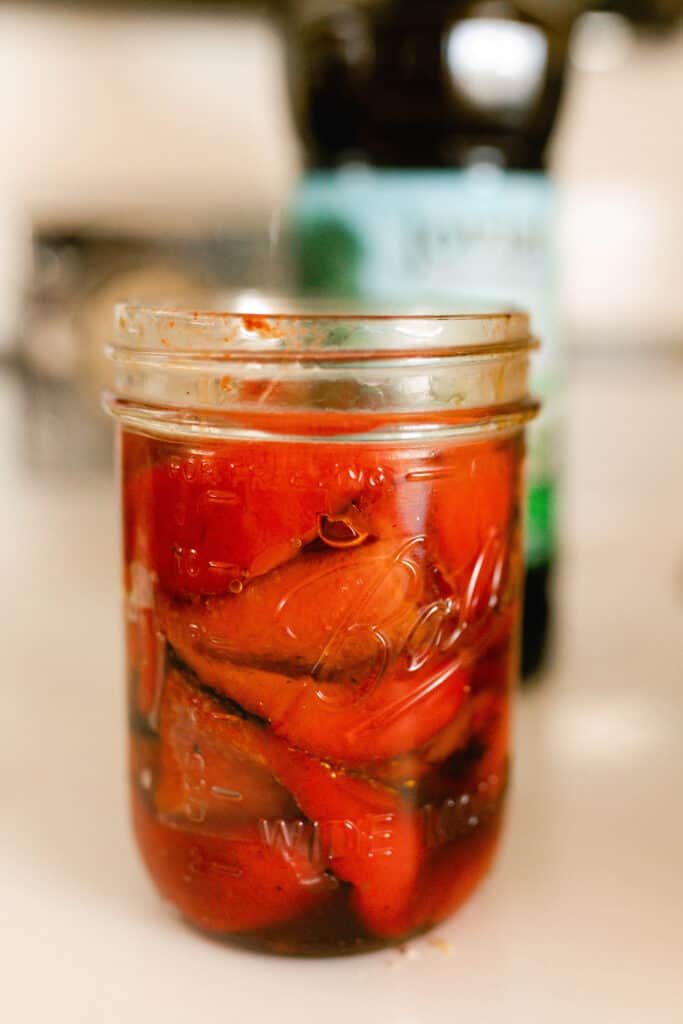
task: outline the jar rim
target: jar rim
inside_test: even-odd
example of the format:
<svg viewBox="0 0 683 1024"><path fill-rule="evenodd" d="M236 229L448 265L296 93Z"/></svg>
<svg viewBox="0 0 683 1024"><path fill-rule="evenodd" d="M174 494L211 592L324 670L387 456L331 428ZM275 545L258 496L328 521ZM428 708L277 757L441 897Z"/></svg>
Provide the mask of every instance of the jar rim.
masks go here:
<svg viewBox="0 0 683 1024"><path fill-rule="evenodd" d="M435 304L402 308L395 302L389 308L338 300L331 302L271 296L251 292L218 297L212 308L191 308L165 303L123 301L114 306L115 332L109 354L130 350L154 358L210 356L212 360L239 361L247 358L269 361L361 362L416 357L423 359L531 350L538 344L531 334L528 314L510 307L489 305L482 302Z"/></svg>
<svg viewBox="0 0 683 1024"><path fill-rule="evenodd" d="M254 293L247 293L236 308L227 298L216 308L190 309L146 302L123 302L115 307L116 340L106 348L113 363L113 390L104 398L107 408L133 429L186 436L303 438L408 440L417 437L471 436L472 431L514 430L535 414L536 404L528 393L529 356L537 344L531 335L527 313L469 305L469 309L398 309L391 303L391 313L344 302L325 303L289 300L289 308L259 305Z"/></svg>

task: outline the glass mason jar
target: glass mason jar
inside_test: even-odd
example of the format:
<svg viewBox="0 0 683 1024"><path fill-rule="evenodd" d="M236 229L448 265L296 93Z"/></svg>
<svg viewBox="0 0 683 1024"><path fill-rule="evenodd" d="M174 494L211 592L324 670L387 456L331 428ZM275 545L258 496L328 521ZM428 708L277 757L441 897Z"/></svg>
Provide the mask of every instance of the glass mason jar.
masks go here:
<svg viewBox="0 0 683 1024"><path fill-rule="evenodd" d="M520 500L525 425L537 408L528 395L529 327L525 314L394 316L198 312L125 305L117 308L117 336L109 350L115 369L114 392L105 399L118 424L124 519L124 573L129 686L130 780L135 829L142 856L161 894L191 923L210 934L281 954L330 954L358 951L405 939L439 922L462 902L487 870L499 835L508 780L509 701L517 669L521 576Z"/></svg>

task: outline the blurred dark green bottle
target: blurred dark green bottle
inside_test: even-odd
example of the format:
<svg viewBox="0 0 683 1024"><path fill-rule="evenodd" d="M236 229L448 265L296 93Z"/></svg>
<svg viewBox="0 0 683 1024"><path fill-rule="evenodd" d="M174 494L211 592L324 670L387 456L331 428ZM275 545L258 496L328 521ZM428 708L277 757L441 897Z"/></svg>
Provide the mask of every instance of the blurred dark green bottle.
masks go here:
<svg viewBox="0 0 683 1024"><path fill-rule="evenodd" d="M594 9L620 14L625 17L637 28L647 31L661 34L672 30L680 20L683 13L683 0L597 0L589 6Z"/></svg>
<svg viewBox="0 0 683 1024"><path fill-rule="evenodd" d="M545 171L545 152L560 105L571 26L577 4L550 0L525 3L422 0L363 0L336 2L298 0L290 24L290 63L293 101L309 167L293 200L292 224L300 286L307 291L387 300L455 296L518 305L531 311L534 329L544 342L534 384L544 401L544 414L530 437L523 661L524 676L535 674L544 662L552 623L552 576L556 557L557 425L563 378L561 335L555 303L554 189Z"/></svg>

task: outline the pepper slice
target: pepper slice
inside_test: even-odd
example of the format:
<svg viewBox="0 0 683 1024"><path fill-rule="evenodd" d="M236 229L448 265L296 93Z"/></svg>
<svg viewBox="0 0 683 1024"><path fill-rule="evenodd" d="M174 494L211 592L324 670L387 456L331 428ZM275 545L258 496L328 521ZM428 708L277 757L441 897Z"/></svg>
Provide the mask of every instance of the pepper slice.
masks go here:
<svg viewBox="0 0 683 1024"><path fill-rule="evenodd" d="M274 443L267 445L246 442L224 443L217 449L198 448L188 454L185 446L165 459L125 480L125 545L127 562L139 561L156 574L162 587L175 596L222 594L294 557L304 544L316 537L321 517L341 512L362 490L376 486L382 472L368 467L353 449L336 456L334 449L307 444Z"/></svg>
<svg viewBox="0 0 683 1024"><path fill-rule="evenodd" d="M411 674L401 664L379 678L361 679L357 686L331 682L319 682L308 676L290 677L213 659L191 647L182 634L177 635L167 621L168 636L180 656L206 684L232 699L248 711L269 720L274 734L301 750L338 762L357 764L387 759L421 746L447 725L457 713L468 691L471 672L444 658Z"/></svg>
<svg viewBox="0 0 683 1024"><path fill-rule="evenodd" d="M456 662L439 654L433 637L425 636L424 612L416 602L428 590L420 539L400 543L388 542L327 554L308 554L248 585L240 595L183 602L170 600L159 594L158 613L162 628L175 650L203 681L253 713L269 720L275 733L305 751L345 763L384 760L423 744L453 719L467 691L470 675Z"/></svg>
<svg viewBox="0 0 683 1024"><path fill-rule="evenodd" d="M317 821L330 866L338 877L353 884L352 904L366 928L381 938L402 938L442 919L468 896L490 865L498 831L505 772L496 759L503 753L498 743L474 773L480 779L497 763L499 772L495 787L491 776L464 801L451 795L442 797L435 806L418 807L391 788L355 776L281 746L269 746L269 763L307 816ZM453 781L445 792L458 794ZM497 729L497 736L506 738L506 732Z"/></svg>
<svg viewBox="0 0 683 1024"><path fill-rule="evenodd" d="M519 468L519 439L511 438L502 441L479 443L452 449L431 467L434 477L428 526L429 548L458 608L460 631L467 631L470 647L477 644L476 633L487 634L491 627L490 614L504 602L511 558L516 558L514 526L520 491Z"/></svg>
<svg viewBox="0 0 683 1024"><path fill-rule="evenodd" d="M237 713L228 703L209 696L190 683L180 670L172 666L166 674L161 705L158 740L133 743L131 761L135 827L148 867L161 891L195 924L215 932L238 932L276 925L305 914L327 900L336 885L319 863L314 863L305 847L276 848L263 841L265 819L300 819L300 812L290 795L274 777L267 763L265 729ZM148 749L152 741L155 748L153 758Z"/></svg>
<svg viewBox="0 0 683 1024"><path fill-rule="evenodd" d="M518 500L520 456L518 438L510 438L505 440L473 443L461 448L454 447L435 461L429 469L433 477L433 496L431 504L430 535L432 527L440 556L438 560L449 576L455 576L475 563L492 531L506 536ZM420 477L420 469L414 469L412 476Z"/></svg>
<svg viewBox="0 0 683 1024"><path fill-rule="evenodd" d="M243 825L218 833L181 828L160 820L150 809L140 791L134 788L133 797L134 828L148 869L162 895L178 907L185 917L197 926L216 933L237 933L271 926L303 916L329 899L334 884L327 876L313 871L309 861L293 849L287 855L263 843L258 825Z"/></svg>
<svg viewBox="0 0 683 1024"><path fill-rule="evenodd" d="M379 934L383 934L382 922L400 913L411 897L423 858L420 822L411 802L404 799L396 790L331 766L292 748L258 724L242 719L222 708L216 700L192 688L176 670L170 674L163 700L169 711L162 711L162 725L169 725L189 707L193 712L198 735L209 738L214 749L224 757L243 755L261 761L291 796L305 817L316 826L303 827L301 820L263 819L259 824L261 839L273 849L301 862L308 858L308 871L314 879L327 867L339 878L356 886L352 900L359 914ZM162 768L177 776L177 733L162 733ZM201 739L202 751L207 740Z"/></svg>
<svg viewBox="0 0 683 1024"><path fill-rule="evenodd" d="M306 815L316 822L325 859L338 878L353 884L352 905L367 928L381 936L393 934L393 920L400 918L411 901L425 855L420 819L411 803L389 788L358 777L276 743L269 746L269 763Z"/></svg>
<svg viewBox="0 0 683 1024"><path fill-rule="evenodd" d="M380 912L372 905L361 908L361 915L366 926L380 936L391 939L405 938L442 921L467 899L490 868L495 852L502 819L501 814L497 811L490 821L472 831L470 836L463 836L446 843L422 858L421 866L409 899L400 906L381 908Z"/></svg>
<svg viewBox="0 0 683 1024"><path fill-rule="evenodd" d="M159 594L159 614L174 645L186 652L189 645L201 655L280 672L287 675L312 674L322 680L350 675L353 682L375 665L378 671L401 651L421 615L417 601L423 592L423 568L412 544L370 543L356 550L306 554L247 584L239 594L199 599L189 602L174 602Z"/></svg>
<svg viewBox="0 0 683 1024"><path fill-rule="evenodd" d="M160 749L159 775L153 790L155 808L165 819L204 825L217 828L260 819L297 818L299 811L289 793L277 782L267 764L263 751L262 728L247 720L228 704L209 697L190 685L178 669L171 667L166 674L159 721Z"/></svg>

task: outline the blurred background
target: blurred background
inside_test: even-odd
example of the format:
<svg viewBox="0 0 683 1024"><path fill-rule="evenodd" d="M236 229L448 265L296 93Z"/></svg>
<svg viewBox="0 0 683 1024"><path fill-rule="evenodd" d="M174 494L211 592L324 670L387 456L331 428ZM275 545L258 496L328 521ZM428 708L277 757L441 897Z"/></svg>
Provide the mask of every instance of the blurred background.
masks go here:
<svg viewBox="0 0 683 1024"><path fill-rule="evenodd" d="M368 3L214 3L1 4L2 106L5 141L0 180L3 243L0 264L2 350L9 353L17 343L26 288L36 279L28 248L30 231L36 236L85 232L206 237L225 234L234 245L229 271L232 276L252 276L273 212L282 208L304 160L288 100L282 29L289 9L317 9L339 25L346 11L349 39L355 30L348 12L380 5ZM538 19L558 36L566 64L565 94L548 149L549 165L563 187L568 208L562 239L565 309L572 334L586 344L675 344L681 335L683 304L678 253L683 201L679 187L683 149L678 123L682 89L683 34L678 28L678 0L615 0L611 3L530 0L519 4L441 4L444 23L466 9L521 11L525 19Z"/></svg>
<svg viewBox="0 0 683 1024"><path fill-rule="evenodd" d="M593 933L595 950L640 921L650 966L616 990L605 973L585 974L578 937L568 957L588 985L582 1021L598 1006L634 1022L656 989L664 1007L677 985L670 953L683 937L666 893L681 896L682 826L663 809L680 803L681 764L675 748L683 644L683 0L314 0L112 3L0 3L0 381L3 493L0 515L0 572L9 585L1 599L12 678L26 685L5 694L11 743L1 752L2 779L21 778L5 796L12 838L5 851L6 904L18 921L70 914L73 948L79 948L93 898L117 907L148 898L124 832L122 704L111 430L98 405L109 372L101 353L115 299L148 293L187 296L199 286L290 287L387 298L411 282L416 297L451 289L528 305L546 350L535 375L547 412L531 443L525 668L532 683L521 706L518 822L501 874L506 891L543 850L540 878L556 914ZM24 992L32 949L28 926L17 944L17 1002L7 1020L39 1020ZM112 826L95 837L83 831L82 808L105 800L112 809ZM601 927L575 893L590 877L604 895ZM65 1008L76 983L63 953L52 980ZM560 807L577 825L570 868ZM23 739L30 725L40 739L41 758L26 758ZM107 1020L137 1019L119 992ZM27 813L36 789L54 796L40 816ZM653 846L634 836L633 818L662 837ZM591 866L581 829L611 869ZM508 912L533 949L534 934L507 901ZM617 946L612 955L620 976L631 962ZM653 780L645 790L638 759L646 759ZM109 968L98 960L91 973L100 985ZM636 876L643 892L623 899Z"/></svg>
<svg viewBox="0 0 683 1024"><path fill-rule="evenodd" d="M683 37L678 0L529 0L525 2L427 3L417 16L409 3L329 0L178 3L3 3L0 7L0 104L6 139L0 171L0 349L5 360L18 359L28 378L27 454L34 462L94 462L103 457L102 442L85 434L66 387L80 373L93 375L95 394L102 329L91 317L75 326L75 306L94 305L104 282L130 270L212 276L227 284L281 284L297 261L281 235L303 167L460 167L483 161L514 169L549 167L561 198L556 244L559 294L555 309L569 346L634 353L681 347L683 335L683 263L681 259L683 140L678 128L683 86ZM510 66L500 72L497 87L523 90L507 111L490 91L499 40L493 35L469 40L453 26L476 19L539 31L537 37L517 33L501 41ZM55 431L72 414L80 425L66 451ZM399 71L387 72L385 49L404 39ZM405 109L398 113L369 99L393 91ZM346 131L364 118L376 145ZM460 145L479 117L489 135ZM458 76L474 76L474 97L464 98ZM143 285L114 283L114 296ZM112 296L107 290L96 313L105 315ZM514 133L527 140L527 152L515 148ZM471 57L459 57L459 41Z"/></svg>

